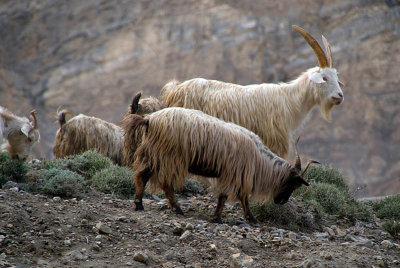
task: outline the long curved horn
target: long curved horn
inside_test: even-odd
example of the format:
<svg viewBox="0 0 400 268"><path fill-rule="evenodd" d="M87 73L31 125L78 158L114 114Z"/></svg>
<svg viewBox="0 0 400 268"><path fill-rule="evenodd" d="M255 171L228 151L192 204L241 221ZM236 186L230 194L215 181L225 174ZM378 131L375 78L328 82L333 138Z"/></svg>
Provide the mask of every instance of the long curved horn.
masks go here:
<svg viewBox="0 0 400 268"><path fill-rule="evenodd" d="M32 110L30 113L31 117L32 115L34 125L33 126L35 130L36 128L37 130L38 126L36 115L36 110Z"/></svg>
<svg viewBox="0 0 400 268"><path fill-rule="evenodd" d="M321 163L315 160L309 160L307 163L307 164L304 170L301 174L300 176L303 177L303 176L306 172L310 165L310 164L314 163L317 164L321 164Z"/></svg>
<svg viewBox="0 0 400 268"><path fill-rule="evenodd" d="M300 27L296 25L292 25L292 28L296 31L303 36L303 37L311 47L313 50L318 60L319 64L320 67L323 68L328 67L328 61L324 52L316 40L308 33L303 29Z"/></svg>
<svg viewBox="0 0 400 268"><path fill-rule="evenodd" d="M295 143L295 148L296 156L295 167L300 173L301 169L301 160L298 152L297 145L299 141L300 137L298 137Z"/></svg>
<svg viewBox="0 0 400 268"><path fill-rule="evenodd" d="M329 66L331 69L333 66L333 61L331 49L330 45L326 38L322 35L322 39L325 47L325 49L327 53L327 58Z"/></svg>

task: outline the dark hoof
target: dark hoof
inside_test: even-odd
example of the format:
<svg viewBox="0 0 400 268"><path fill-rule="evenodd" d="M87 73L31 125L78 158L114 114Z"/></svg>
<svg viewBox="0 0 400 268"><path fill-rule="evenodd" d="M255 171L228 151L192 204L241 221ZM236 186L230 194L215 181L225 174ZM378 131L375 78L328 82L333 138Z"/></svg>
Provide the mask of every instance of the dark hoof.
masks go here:
<svg viewBox="0 0 400 268"><path fill-rule="evenodd" d="M179 216L182 216L183 218L184 214L180 207L176 207L172 210Z"/></svg>
<svg viewBox="0 0 400 268"><path fill-rule="evenodd" d="M256 221L254 222L250 222L250 224L254 227L260 227L260 224Z"/></svg>
<svg viewBox="0 0 400 268"><path fill-rule="evenodd" d="M211 221L212 223L223 224L221 217L214 217Z"/></svg>
<svg viewBox="0 0 400 268"><path fill-rule="evenodd" d="M144 208L142 204L135 204L136 206L135 207L135 211L144 211Z"/></svg>
<svg viewBox="0 0 400 268"><path fill-rule="evenodd" d="M246 217L246 219L251 225L255 227L259 227L260 225L257 220L253 217Z"/></svg>

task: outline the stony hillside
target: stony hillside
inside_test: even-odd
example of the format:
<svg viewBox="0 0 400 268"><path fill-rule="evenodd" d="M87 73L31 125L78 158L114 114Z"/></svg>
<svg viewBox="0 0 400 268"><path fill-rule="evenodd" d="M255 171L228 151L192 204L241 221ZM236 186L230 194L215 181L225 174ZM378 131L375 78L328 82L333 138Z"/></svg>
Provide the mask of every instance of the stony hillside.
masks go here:
<svg viewBox="0 0 400 268"><path fill-rule="evenodd" d="M334 0L293 2L289 1L232 1L214 0L198 1L192 0L152 1L96 0L80 1L42 0L38 1L24 0L20 1L4 0L0 4L0 104L19 114L28 114L30 109L37 108L40 117L42 140L35 150L35 157L51 157L51 148L57 127L54 123L55 112L60 105L78 113L85 113L118 123L125 108L134 93L141 91L146 95L158 95L161 87L172 78L183 80L195 77L203 77L243 84L291 80L307 69L316 65L316 60L311 50L301 37L290 29L290 25L297 24L308 30L319 39L322 33L331 42L336 69L340 71L340 79L346 84L344 104L334 110L332 123L324 122L316 109L299 134L303 137L300 146L301 153L341 169L353 185L368 185L359 195L382 195L400 191L400 107L399 103L400 33L400 7L397 1Z"/></svg>

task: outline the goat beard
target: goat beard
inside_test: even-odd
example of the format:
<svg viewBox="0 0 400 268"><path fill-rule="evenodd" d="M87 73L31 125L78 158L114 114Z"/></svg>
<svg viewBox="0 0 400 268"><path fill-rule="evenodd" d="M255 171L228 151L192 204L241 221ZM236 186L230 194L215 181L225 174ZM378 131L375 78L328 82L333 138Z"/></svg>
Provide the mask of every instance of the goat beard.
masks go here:
<svg viewBox="0 0 400 268"><path fill-rule="evenodd" d="M331 120L331 113L330 113L334 105L333 103L327 102L323 102L320 107L322 117L328 122L332 121Z"/></svg>

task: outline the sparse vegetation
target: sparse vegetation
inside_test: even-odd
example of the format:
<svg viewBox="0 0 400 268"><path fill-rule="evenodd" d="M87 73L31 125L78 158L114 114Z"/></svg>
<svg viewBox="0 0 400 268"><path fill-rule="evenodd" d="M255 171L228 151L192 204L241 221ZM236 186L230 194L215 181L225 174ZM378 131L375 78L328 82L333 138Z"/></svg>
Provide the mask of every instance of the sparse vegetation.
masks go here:
<svg viewBox="0 0 400 268"><path fill-rule="evenodd" d="M384 220L383 228L393 236L396 237L400 237L400 194L387 197L380 201L372 202L372 205L377 217Z"/></svg>
<svg viewBox="0 0 400 268"><path fill-rule="evenodd" d="M42 181L40 182L39 191L45 194L52 196L58 196L67 198L76 197L80 197L84 193L85 189L84 183L84 178L80 175L72 171L68 170L64 170L55 168L52 168L46 172Z"/></svg>
<svg viewBox="0 0 400 268"><path fill-rule="evenodd" d="M133 171L126 168L114 165L112 165L109 167L101 170L94 175L91 180L91 185L98 190L105 193L113 194L121 198L133 198L135 191L135 186L132 179L133 175Z"/></svg>
<svg viewBox="0 0 400 268"><path fill-rule="evenodd" d="M295 192L289 202L284 205L275 205L272 201L265 204L252 204L252 209L256 217L261 221L267 221L294 230L310 230L320 228L325 215L331 215L352 221L359 220L369 222L372 218L371 207L373 208L377 216L385 221L384 228L394 236L398 236L400 228L400 195L389 197L379 202L369 203L356 201L349 192L349 188L342 174L334 168L326 166L311 166L305 177L310 183L311 187L302 187ZM75 197L80 197L92 187L101 192L112 194L119 198L134 198L135 188L132 179L134 172L124 167L114 165L110 159L92 151L88 151L80 155L67 157L63 159L47 160L37 163L29 164L11 159L7 153L0 154L0 186L10 180L18 182L23 189L48 195L68 198ZM182 194L189 196L199 194L205 194L207 190L205 185L194 179L187 179Z"/></svg>
<svg viewBox="0 0 400 268"><path fill-rule="evenodd" d="M25 163L14 159L11 159L10 155L5 152L0 154L0 187L8 181L23 182L28 169Z"/></svg>
<svg viewBox="0 0 400 268"><path fill-rule="evenodd" d="M343 176L339 171L328 166L311 166L304 178L312 184L308 187L302 187L297 190L287 204L283 205L276 205L272 201L262 205L258 204L253 204L252 209L259 220L264 221L270 221L293 230L301 230L314 228L320 226L320 220L326 215L332 215L343 218L346 218L351 221L359 220L368 222L373 219L370 207L365 203L355 200L353 196L349 193L349 188Z"/></svg>
<svg viewBox="0 0 400 268"><path fill-rule="evenodd" d="M295 231L313 230L321 228L321 214L317 207L311 204L305 204L301 202L297 199L292 199L291 201L283 205L277 205L270 201L264 204L253 203L251 207L253 212L257 219L263 222L270 222L288 229Z"/></svg>

